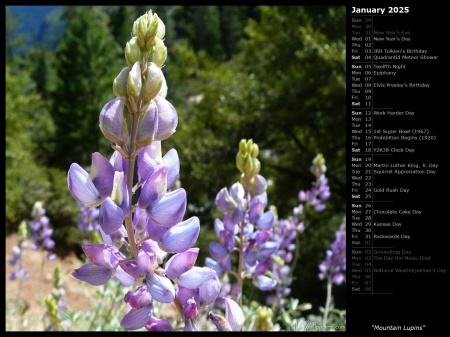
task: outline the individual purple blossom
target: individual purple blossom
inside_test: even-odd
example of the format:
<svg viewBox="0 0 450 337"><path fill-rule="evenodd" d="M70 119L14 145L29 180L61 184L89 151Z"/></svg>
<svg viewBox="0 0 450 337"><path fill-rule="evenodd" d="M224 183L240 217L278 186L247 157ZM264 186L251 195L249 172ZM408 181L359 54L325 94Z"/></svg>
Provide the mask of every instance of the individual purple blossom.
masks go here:
<svg viewBox="0 0 450 337"><path fill-rule="evenodd" d="M113 276L118 265L121 254L115 247L107 244L99 244L95 245L83 245L82 249L90 261L90 263L86 264L81 267L76 269L72 272L72 276L80 280L96 286L106 284Z"/></svg>
<svg viewBox="0 0 450 337"><path fill-rule="evenodd" d="M153 299L145 286L139 286L136 291L130 291L125 294L124 300L131 308L125 315L121 321L121 325L124 329L129 330L135 330L141 328L146 325L151 317L153 308Z"/></svg>
<svg viewBox="0 0 450 337"><path fill-rule="evenodd" d="M78 164L74 163L70 166L67 179L69 190L74 198L78 201L90 207L96 207L103 203L104 200L111 195L113 189L114 175L115 171L113 165L99 153L97 152L92 154L92 161L91 168L89 173Z"/></svg>

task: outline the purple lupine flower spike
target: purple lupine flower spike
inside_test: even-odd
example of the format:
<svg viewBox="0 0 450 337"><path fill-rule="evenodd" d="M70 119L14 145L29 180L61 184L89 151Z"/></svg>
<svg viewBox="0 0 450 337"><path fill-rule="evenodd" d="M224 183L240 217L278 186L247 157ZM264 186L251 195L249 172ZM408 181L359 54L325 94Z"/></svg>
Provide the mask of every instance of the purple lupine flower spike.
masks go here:
<svg viewBox="0 0 450 337"><path fill-rule="evenodd" d="M339 285L346 281L345 273L346 269L346 230L345 217L343 222L338 230L335 234L335 241L331 243L330 248L326 252L326 257L324 261L319 265L319 271L320 269L319 277L321 280L326 279L334 284Z"/></svg>
<svg viewBox="0 0 450 337"><path fill-rule="evenodd" d="M113 82L114 99L105 104L100 113L99 122L101 130L107 139L111 141L114 151L109 161L97 152L93 154L90 174L74 162L68 172L68 187L74 198L86 207L97 207L99 230L104 243L95 245L84 245L83 249L90 262L71 273L75 278L93 285L103 285L112 278L117 278L124 287L139 286L126 294L124 300L131 308L122 319L121 327L128 330L170 331L174 329L168 321L153 316L153 301L181 304L185 331L198 331L195 320L206 305L212 303L219 293L220 283L214 268L194 266L200 249L194 247L200 232L200 222L196 216L183 221L187 206L186 191L176 185L181 170L177 150L171 149L162 157L161 142L175 133L179 118L175 108L166 98L168 87L161 69L167 55L167 49L164 44L165 25L158 16L149 11L137 19L133 25L132 36L125 48L126 65ZM224 236L224 245L229 253L234 245L233 235L239 228L231 221L225 225L233 230ZM230 198L236 199L235 204L242 206L246 201L239 189L233 186ZM221 262L221 268L230 269L231 261L228 255ZM243 219L243 213L235 212L233 219ZM137 171L137 179L133 178L135 164ZM168 257L164 270L161 264ZM47 240L46 247L52 244Z"/></svg>

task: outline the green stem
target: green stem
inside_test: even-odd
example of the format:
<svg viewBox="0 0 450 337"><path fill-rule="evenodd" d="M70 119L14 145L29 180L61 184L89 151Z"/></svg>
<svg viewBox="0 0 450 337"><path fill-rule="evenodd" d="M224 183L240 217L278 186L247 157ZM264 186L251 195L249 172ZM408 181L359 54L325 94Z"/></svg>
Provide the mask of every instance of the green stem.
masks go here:
<svg viewBox="0 0 450 337"><path fill-rule="evenodd" d="M23 280L21 276L19 279L19 285L17 295L17 308L20 315L22 315L23 311L23 310L21 307L22 304L25 304L20 300L22 300L21 296L21 292ZM21 326L23 329L23 321L21 318ZM13 318L17 316L14 314L12 314ZM13 328L15 325L16 324L13 324Z"/></svg>
<svg viewBox="0 0 450 337"><path fill-rule="evenodd" d="M237 280L240 291L238 298L238 303L241 308L242 306L243 283L244 275L243 276L244 263L244 255L243 253L245 244L244 239L244 232L245 222L241 221L240 224L240 229L239 248L238 252L239 256L238 267L237 274L238 280ZM244 188L246 195L247 201L247 205L251 204L250 203L251 197L249 186L249 180L244 176L243 183L244 181Z"/></svg>
<svg viewBox="0 0 450 337"><path fill-rule="evenodd" d="M131 131L131 138L130 145L128 153L127 162L127 187L129 198L130 205L132 204L133 188L133 181L136 153L136 141L138 125L139 117L134 113ZM135 260L137 259L138 247L135 240L133 227L132 224L132 213L131 208L129 214L125 216L125 225L129 241L130 250Z"/></svg>
<svg viewBox="0 0 450 337"><path fill-rule="evenodd" d="M101 304L99 304L104 302L102 301L98 301L97 299L96 304L97 305L95 314L92 316L91 317L90 323L88 331L93 331L93 326L95 320L97 322L99 315L101 307Z"/></svg>
<svg viewBox="0 0 450 337"><path fill-rule="evenodd" d="M239 252L238 250L239 257L237 275L237 279L238 285L240 290L238 298L238 303L240 307L242 307L242 303L243 283L243 269L244 255L243 257L244 244L243 240L244 236L244 227L245 223L244 222L240 222L240 233L239 248Z"/></svg>
<svg viewBox="0 0 450 337"><path fill-rule="evenodd" d="M42 289L42 285L43 285L45 281L44 279L44 275L45 257L45 250L42 250L41 269L40 277L41 281L39 285L39 294L41 294L43 293ZM45 315L44 313L43 322L43 331L45 331L46 327L46 322ZM36 300L39 302L39 299Z"/></svg>
<svg viewBox="0 0 450 337"><path fill-rule="evenodd" d="M332 286L332 282L328 279L327 288L327 295L324 313L323 320L323 326L324 330L326 329L328 316L330 308Z"/></svg>
<svg viewBox="0 0 450 337"><path fill-rule="evenodd" d="M112 315L111 316L112 311L114 308L116 303L115 302L117 299L120 293L122 288L120 283L117 283L116 288L116 292L112 301L114 303L110 303L109 311L108 312L104 317L105 321L106 319L110 320ZM104 322L105 326L107 323L108 322Z"/></svg>

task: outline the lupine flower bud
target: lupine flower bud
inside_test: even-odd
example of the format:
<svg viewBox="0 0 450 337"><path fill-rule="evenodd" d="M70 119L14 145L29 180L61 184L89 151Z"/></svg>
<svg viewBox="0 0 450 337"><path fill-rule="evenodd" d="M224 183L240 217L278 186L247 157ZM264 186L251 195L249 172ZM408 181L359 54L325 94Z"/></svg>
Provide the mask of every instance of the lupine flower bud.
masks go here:
<svg viewBox="0 0 450 337"><path fill-rule="evenodd" d="M254 158L256 158L258 156L259 152L259 148L257 144L252 144L250 151L251 156Z"/></svg>
<svg viewBox="0 0 450 337"><path fill-rule="evenodd" d="M227 297L224 298L225 308L225 317L226 319L229 323L233 331L240 331L242 327L244 324L245 319L242 310L238 304L232 299Z"/></svg>
<svg viewBox="0 0 450 337"><path fill-rule="evenodd" d="M213 302L217 297L220 294L221 284L216 272L215 277L205 282L198 288L199 290L199 302L202 307L206 306Z"/></svg>
<svg viewBox="0 0 450 337"><path fill-rule="evenodd" d="M43 202L41 201L36 201L33 206L32 213L31 211L31 216L38 219L39 218L45 214L45 211L43 207Z"/></svg>
<svg viewBox="0 0 450 337"><path fill-rule="evenodd" d="M169 138L176 130L178 123L178 116L176 111L172 104L163 97L158 95L150 103L144 114L143 118L138 131L137 143L136 144L138 148L144 147L150 145L154 140L159 141Z"/></svg>
<svg viewBox="0 0 450 337"><path fill-rule="evenodd" d="M311 173L315 176L318 177L324 174L325 174L326 171L325 160L322 154L320 153L316 155L312 162L312 166L310 168Z"/></svg>
<svg viewBox="0 0 450 337"><path fill-rule="evenodd" d="M325 160L322 154L320 153L318 154L317 154L315 158L313 160L312 164L315 166L320 166L325 165Z"/></svg>
<svg viewBox="0 0 450 337"><path fill-rule="evenodd" d="M178 117L177 112L171 103L163 97L158 95L154 100L157 106L158 110L158 127L157 131L155 135L155 140L164 140L170 137L176 130L178 123Z"/></svg>
<svg viewBox="0 0 450 337"><path fill-rule="evenodd" d="M183 314L185 318L189 319L193 319L197 318L199 314L198 311L197 305L194 299L193 298L189 298L191 299L188 299L186 304L183 310Z"/></svg>
<svg viewBox="0 0 450 337"><path fill-rule="evenodd" d="M159 39L163 39L165 35L165 25L162 20L158 17L157 17L158 21L158 27L156 35ZM156 15L155 13L155 16L158 16Z"/></svg>
<svg viewBox="0 0 450 337"><path fill-rule="evenodd" d="M158 94L158 96L160 96L164 98L166 98L168 90L168 88L166 80L163 73L162 81L162 85Z"/></svg>
<svg viewBox="0 0 450 337"><path fill-rule="evenodd" d="M28 234L28 232L27 225L25 221L22 221L20 225L19 224L18 233L19 241L21 242L25 240Z"/></svg>
<svg viewBox="0 0 450 337"><path fill-rule="evenodd" d="M209 314L209 317L213 323L214 323L217 328L218 331L233 331L233 330L227 320L223 316L216 314L211 311Z"/></svg>
<svg viewBox="0 0 450 337"><path fill-rule="evenodd" d="M125 99L117 97L106 104L103 108L100 113L99 120L99 125L102 132L105 137L112 142L116 143L122 148L129 138L129 134L127 125L126 121L124 117L124 110L128 108L125 107Z"/></svg>
<svg viewBox="0 0 450 337"><path fill-rule="evenodd" d="M140 62L142 59L142 51L140 45L139 47L138 38L134 37L128 42L127 43L125 49L125 56L128 66L131 67L137 62Z"/></svg>
<svg viewBox="0 0 450 337"><path fill-rule="evenodd" d="M239 145L239 151L236 157L236 163L237 167L243 174L248 180L254 177L259 173L261 166L259 160L256 158L259 153L259 149L257 145L253 143L251 139L247 141L243 139Z"/></svg>
<svg viewBox="0 0 450 337"><path fill-rule="evenodd" d="M127 84L127 94L133 112L137 114L138 110L137 104L142 86L141 69L140 62L135 62L129 74Z"/></svg>
<svg viewBox="0 0 450 337"><path fill-rule="evenodd" d="M165 32L165 27L159 28L159 24L162 22L155 13L154 15L151 10L146 13L138 18L133 25L132 32L133 36L137 37L140 47L145 50L148 50L153 42L153 40L158 34L164 36Z"/></svg>
<svg viewBox="0 0 450 337"><path fill-rule="evenodd" d="M255 177L250 180L250 185L251 183L250 189L252 196L260 195L260 194L264 193L267 188L268 183L264 177L258 174Z"/></svg>
<svg viewBox="0 0 450 337"><path fill-rule="evenodd" d="M164 63L167 57L167 48L161 38L155 37L153 46L152 47L147 54L147 61L155 63L158 67L161 67Z"/></svg>
<svg viewBox="0 0 450 337"><path fill-rule="evenodd" d="M142 100L144 104L148 104L159 92L162 86L163 82L163 75L161 70L154 62L149 62L147 65L147 75L145 80L143 84L142 93Z"/></svg>
<svg viewBox="0 0 450 337"><path fill-rule="evenodd" d="M131 69L130 67L126 67L122 69L122 70L119 74L114 80L113 84L113 88L114 94L118 97L125 97L126 95L126 87L128 79L129 73Z"/></svg>
<svg viewBox="0 0 450 337"><path fill-rule="evenodd" d="M145 39L145 50L149 50L151 47L158 31L158 27L159 23L158 16L154 14L150 23L146 30ZM151 15L147 16L150 17L150 16Z"/></svg>
<svg viewBox="0 0 450 337"><path fill-rule="evenodd" d="M156 103L152 99L148 105L147 109L144 113L138 131L138 135L136 140L136 144L137 148L145 147L151 145L155 139L155 135L157 131L158 127L158 111Z"/></svg>

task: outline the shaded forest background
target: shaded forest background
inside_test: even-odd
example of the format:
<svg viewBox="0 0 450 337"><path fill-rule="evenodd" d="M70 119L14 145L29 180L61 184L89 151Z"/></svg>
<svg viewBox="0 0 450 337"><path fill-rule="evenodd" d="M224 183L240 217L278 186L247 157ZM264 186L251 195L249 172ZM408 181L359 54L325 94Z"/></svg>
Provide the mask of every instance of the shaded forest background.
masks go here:
<svg viewBox="0 0 450 337"><path fill-rule="evenodd" d="M213 203L217 192L239 180L235 159L240 139L252 139L260 148L261 173L269 182L268 203L276 207L280 218L288 218L298 203L298 191L310 188L314 178L308 169L316 153L324 153L331 194L325 212L308 214L305 233L301 235L300 257L291 296L312 303L315 309L324 304L326 283L318 280L318 265L325 257L325 252L345 214L346 187L345 180L346 130L345 123L346 63L345 7L319 6L56 6L47 14L37 30L27 30L27 25L33 17L13 6L6 6L6 74L6 234L14 232L22 220L29 219L33 202L42 200L53 228L59 254L64 255L70 250L82 254L80 243L84 235L77 228L79 208L67 189L67 171L73 161L89 168L92 153L98 151L108 158L113 152L110 144L103 136L98 127L98 116L104 104L113 98L112 85L114 79L125 65L124 48L130 37L133 21L150 9L162 19L166 27L165 43L168 49L168 57L163 70L169 88L167 98L177 110L179 118L177 132L163 144L163 154L173 147L178 151L181 165L180 176L181 186L186 189L188 201L187 218L194 215L200 218L202 231L198 243L203 256L198 258L202 263L208 254L208 242L215 239L213 227L214 219L221 216ZM334 289L336 307L345 308L345 285Z"/></svg>

